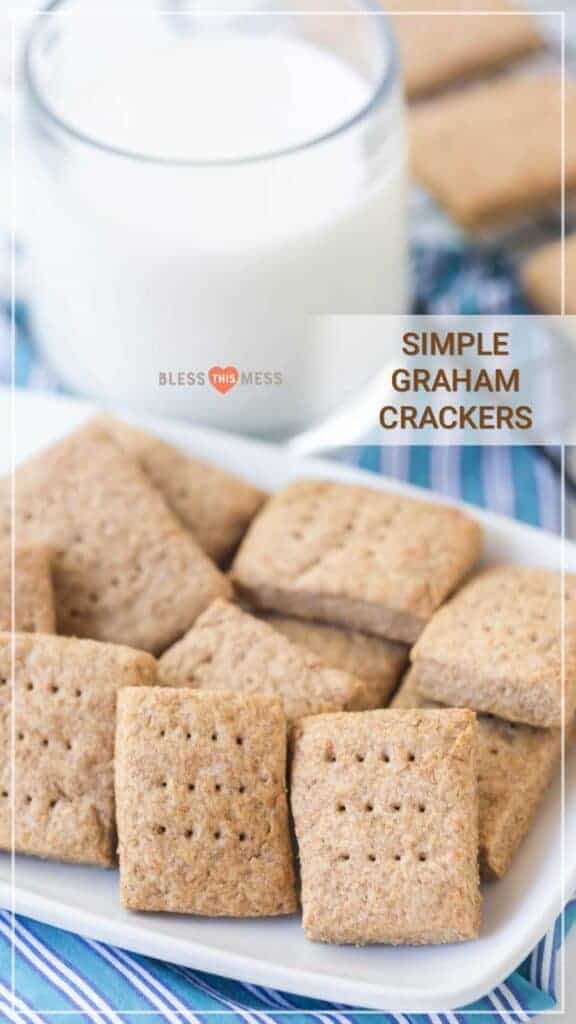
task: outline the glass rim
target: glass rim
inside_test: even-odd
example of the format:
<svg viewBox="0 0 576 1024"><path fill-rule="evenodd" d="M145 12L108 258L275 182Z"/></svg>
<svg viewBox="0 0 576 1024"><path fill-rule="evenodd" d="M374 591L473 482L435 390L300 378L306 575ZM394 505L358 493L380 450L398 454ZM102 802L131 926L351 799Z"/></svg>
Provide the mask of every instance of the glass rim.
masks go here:
<svg viewBox="0 0 576 1024"><path fill-rule="evenodd" d="M399 73L399 60L396 39L392 30L389 16L375 0L354 0L358 7L358 17L369 17L376 27L383 60L383 72L373 88L368 101L360 107L358 111L331 129L297 144L239 157L219 159L193 159L164 157L117 146L82 130L72 123L61 117L44 96L33 67L35 46L43 26L45 14L58 14L58 8L64 7L69 0L50 0L43 11L38 12L28 32L23 53L23 78L27 93L33 104L50 123L74 141L83 144L106 154L135 162L169 167L224 168L260 163L303 152L328 142L344 134L363 122L377 109L394 87ZM311 10L296 13L305 17L323 15L323 11ZM266 16L273 17L275 12L266 12ZM346 17L351 15L341 12Z"/></svg>

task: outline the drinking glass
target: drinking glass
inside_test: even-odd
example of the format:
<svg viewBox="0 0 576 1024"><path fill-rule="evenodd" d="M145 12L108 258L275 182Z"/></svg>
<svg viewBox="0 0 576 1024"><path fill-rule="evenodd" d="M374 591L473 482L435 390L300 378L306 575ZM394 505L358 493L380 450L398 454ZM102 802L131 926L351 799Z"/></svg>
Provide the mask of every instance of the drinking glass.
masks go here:
<svg viewBox="0 0 576 1024"><path fill-rule="evenodd" d="M17 213L30 262L33 324L39 346L68 389L111 403L273 438L287 437L327 414L377 372L383 359L377 326L368 315L362 330L330 329L324 314L403 314L408 300L406 229L404 116L395 43L387 16L370 2L326 2L290 0L286 9L273 3L216 5L154 0L99 0L56 0L33 20L24 51L21 117L17 119Z"/></svg>

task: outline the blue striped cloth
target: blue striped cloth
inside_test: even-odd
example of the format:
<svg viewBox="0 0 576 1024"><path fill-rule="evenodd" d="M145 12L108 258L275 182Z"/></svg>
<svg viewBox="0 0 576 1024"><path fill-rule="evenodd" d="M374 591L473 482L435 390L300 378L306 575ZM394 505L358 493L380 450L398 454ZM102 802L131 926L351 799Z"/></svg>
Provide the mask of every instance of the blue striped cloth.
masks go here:
<svg viewBox="0 0 576 1024"><path fill-rule="evenodd" d="M429 1014L371 1013L369 1018L358 1009L301 998L135 955L19 916L13 922L8 911L0 911L0 1020L18 1024L78 1024L106 1022L128 1024L137 1020L216 1024L231 1017L244 1024L281 1023L288 1012L299 1024L353 1024L362 1020L382 1024L504 1024L524 1021L556 1005L556 967L563 934L576 917L576 901L570 902L565 913L511 978L472 1006L456 1011ZM553 531L560 530L559 483L551 466L530 448L445 448L365 446L347 449L339 456L353 464L449 495ZM452 249L441 252L419 252L419 281L436 280L436 291L417 296L420 312L477 312L522 310L516 287L498 255L491 259ZM58 383L35 356L25 305L18 308L17 385L58 390ZM9 383L7 304L0 303L0 360L0 383ZM16 990L12 999L12 965Z"/></svg>

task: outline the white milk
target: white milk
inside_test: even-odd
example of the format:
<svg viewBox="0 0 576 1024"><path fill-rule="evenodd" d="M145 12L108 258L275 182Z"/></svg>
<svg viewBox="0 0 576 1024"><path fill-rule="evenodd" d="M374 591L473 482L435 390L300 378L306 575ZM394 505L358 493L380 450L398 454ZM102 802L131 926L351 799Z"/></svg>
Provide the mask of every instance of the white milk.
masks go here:
<svg viewBox="0 0 576 1024"><path fill-rule="evenodd" d="M136 56L122 31L106 48L105 75L91 26L78 18L77 39L43 87L61 120L112 147L169 161L200 161L200 167L131 159L94 146L67 142L64 154L36 141L38 156L30 183L28 232L36 270L34 290L37 334L53 365L73 389L162 413L179 415L233 429L278 434L295 430L327 411L374 372L380 361L378 341L334 340L316 329L313 313L403 313L407 294L404 210L404 159L400 101L388 111L384 143L377 134L382 122L356 127L293 153L257 160L247 159L302 145L341 126L368 103L372 89L357 71L337 57L302 40L272 35L251 37L203 35L159 42L151 27L147 46L141 32ZM159 387L159 373L204 370L214 364L237 366L242 371L281 371L283 385L238 387L223 397L209 387ZM374 160L364 155L368 143L377 149Z"/></svg>

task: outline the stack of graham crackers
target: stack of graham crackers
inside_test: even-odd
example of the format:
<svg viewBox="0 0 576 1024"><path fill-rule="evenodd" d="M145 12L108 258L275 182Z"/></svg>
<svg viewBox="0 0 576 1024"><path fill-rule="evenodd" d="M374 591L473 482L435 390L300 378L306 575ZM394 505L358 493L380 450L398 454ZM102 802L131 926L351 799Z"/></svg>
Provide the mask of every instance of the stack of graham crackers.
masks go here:
<svg viewBox="0 0 576 1024"><path fill-rule="evenodd" d="M505 231L543 219L561 208L563 184L569 197L576 191L576 82L569 74L563 83L545 38L546 20L504 0L488 0L479 7L475 0L426 0L416 8L409 0L381 0L382 7L390 14L399 45L405 91L411 106L409 117L412 170L417 180L464 231L472 236ZM576 236L571 236L565 249L559 240L537 248L526 260L520 272L520 283L533 307L546 315L576 312ZM566 268L566 289L562 295L562 258Z"/></svg>
<svg viewBox="0 0 576 1024"><path fill-rule="evenodd" d="M480 931L480 874L497 879L508 869L560 759L562 727L575 711L574 581L569 578L563 603L559 576L546 570L502 566L472 576L482 547L479 524L454 508L355 486L299 480L270 497L236 477L195 459L136 428L104 419L92 422L25 464L16 472L15 575L9 553L12 502L10 481L0 482L0 535L5 537L0 612L0 847L47 858L113 867L119 854L121 900L126 909L244 917L292 914L302 904L304 931L311 940L342 943L437 943L475 938ZM10 759L12 712L15 731L15 773ZM409 656L413 665L393 696ZM562 657L568 693L562 702ZM565 650L561 651L560 622L565 625ZM8 630L15 614L15 641Z"/></svg>

